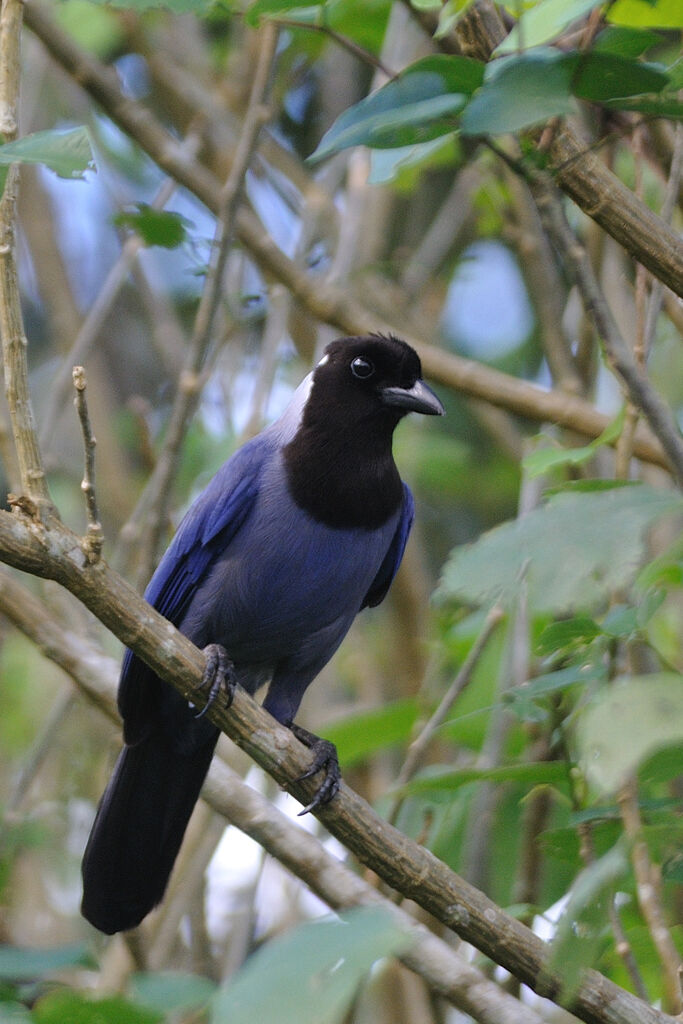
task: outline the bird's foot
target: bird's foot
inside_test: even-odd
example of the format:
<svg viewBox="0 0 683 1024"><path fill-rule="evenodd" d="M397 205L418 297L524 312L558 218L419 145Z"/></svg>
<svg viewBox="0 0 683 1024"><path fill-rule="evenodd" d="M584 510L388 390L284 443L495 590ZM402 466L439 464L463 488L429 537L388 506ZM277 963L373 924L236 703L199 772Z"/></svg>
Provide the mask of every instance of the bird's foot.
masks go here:
<svg viewBox="0 0 683 1024"><path fill-rule="evenodd" d="M214 703L221 690L226 694L226 707L230 706L233 702L237 681L234 665L225 648L218 644L210 644L202 649L206 660L202 681L198 688L202 692L209 691L205 707L194 717L200 720Z"/></svg>
<svg viewBox="0 0 683 1024"><path fill-rule="evenodd" d="M300 741L313 752L313 760L309 768L294 781L299 782L311 777L324 769L325 777L315 794L312 801L298 814L301 816L329 803L338 792L341 780L341 775L336 747L332 742L319 737L298 725L293 723L288 727Z"/></svg>

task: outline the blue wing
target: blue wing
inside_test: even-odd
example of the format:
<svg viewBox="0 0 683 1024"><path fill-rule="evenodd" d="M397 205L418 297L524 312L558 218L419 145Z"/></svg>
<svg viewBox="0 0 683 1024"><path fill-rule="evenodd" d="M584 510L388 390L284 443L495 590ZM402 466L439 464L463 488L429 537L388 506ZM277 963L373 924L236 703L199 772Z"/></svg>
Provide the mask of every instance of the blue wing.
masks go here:
<svg viewBox="0 0 683 1024"><path fill-rule="evenodd" d="M414 518L414 499L408 486L403 482L404 500L401 515L391 544L379 570L360 608L373 607L379 604L385 597L400 565Z"/></svg>
<svg viewBox="0 0 683 1024"><path fill-rule="evenodd" d="M261 435L239 449L220 469L184 517L145 592L147 601L174 624L178 624L207 570L230 543L250 513L257 495L263 463L272 450L272 444ZM125 721L126 742L135 742L146 729L151 708L157 698L158 682L153 672L130 651L126 650L122 666L118 695L119 710Z"/></svg>

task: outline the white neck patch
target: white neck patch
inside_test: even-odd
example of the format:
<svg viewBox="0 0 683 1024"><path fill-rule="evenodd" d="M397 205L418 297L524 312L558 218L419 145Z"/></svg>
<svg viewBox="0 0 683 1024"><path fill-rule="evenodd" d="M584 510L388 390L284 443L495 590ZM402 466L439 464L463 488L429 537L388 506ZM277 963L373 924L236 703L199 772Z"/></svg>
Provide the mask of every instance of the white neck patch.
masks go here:
<svg viewBox="0 0 683 1024"><path fill-rule="evenodd" d="M304 409L313 385L313 371L304 378L295 391L290 401L282 415L273 425L280 437L281 443L285 444L292 440L297 432L302 421Z"/></svg>

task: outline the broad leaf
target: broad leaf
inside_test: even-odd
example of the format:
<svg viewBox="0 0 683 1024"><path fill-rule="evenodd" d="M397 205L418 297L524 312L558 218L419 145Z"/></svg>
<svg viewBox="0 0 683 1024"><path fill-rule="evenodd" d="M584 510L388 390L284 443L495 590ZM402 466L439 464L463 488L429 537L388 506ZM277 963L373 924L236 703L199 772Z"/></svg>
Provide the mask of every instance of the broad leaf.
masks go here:
<svg viewBox="0 0 683 1024"><path fill-rule="evenodd" d="M482 82L484 65L467 57L436 55L417 61L395 79L343 113L330 128L309 160L316 161L348 147L361 144L377 148L398 148L428 141L456 129L456 116L464 107L468 98Z"/></svg>
<svg viewBox="0 0 683 1024"><path fill-rule="evenodd" d="M628 872L628 860L621 846L617 845L579 874L571 889L569 901L558 923L557 930L552 942L548 967L562 978L562 1001L565 1005L570 1002L579 984L583 970L592 965L601 946L607 939L605 932L608 921L609 902L618 883Z"/></svg>
<svg viewBox="0 0 683 1024"><path fill-rule="evenodd" d="M36 1024L95 1024L160 1024L164 1016L158 1012L141 1008L119 996L98 999L71 989L59 989L40 999L33 1009L33 1018Z"/></svg>
<svg viewBox="0 0 683 1024"><path fill-rule="evenodd" d="M663 28L678 29L683 28L683 6L679 0L617 0L606 12L606 17L609 22L621 25L640 28Z"/></svg>
<svg viewBox="0 0 683 1024"><path fill-rule="evenodd" d="M489 65L487 80L466 107L461 119L462 134L473 135L498 134L517 131L553 117L570 113L575 108L571 92L572 67L558 50L539 49L518 57L504 58Z"/></svg>
<svg viewBox="0 0 683 1024"><path fill-rule="evenodd" d="M613 54L602 52L593 52L582 55L571 55L575 62L571 82L571 88L574 95L587 100L601 102L618 98L650 93L659 93L669 85L668 75L660 68L650 64Z"/></svg>
<svg viewBox="0 0 683 1024"><path fill-rule="evenodd" d="M426 165L433 166L437 163L453 162L455 154L454 138L450 137L440 137L425 143L390 149L372 149L368 184L384 184L395 180L404 172Z"/></svg>
<svg viewBox="0 0 683 1024"><path fill-rule="evenodd" d="M286 15L290 15L293 11L301 9L312 9L324 7L326 0L257 0L248 7L246 13L246 19L249 24L256 25L261 17L274 17Z"/></svg>
<svg viewBox="0 0 683 1024"><path fill-rule="evenodd" d="M577 616L549 624L542 632L536 645L536 653L543 657L561 650L587 644L602 634L602 628L589 616Z"/></svg>
<svg viewBox="0 0 683 1024"><path fill-rule="evenodd" d="M461 129L464 134L497 134L516 131L544 121L550 117L568 114L573 108L573 97L630 109L633 102L654 104L660 110L664 104L661 98L623 102L621 98L661 92L670 84L670 78L661 68L612 53L597 51L581 54L540 47L519 56L503 58L488 65L486 81L464 110L461 121ZM676 106L676 101L670 96L666 110Z"/></svg>
<svg viewBox="0 0 683 1024"><path fill-rule="evenodd" d="M530 786L545 785L559 785L567 783L567 767L564 762L557 761L516 763L489 769L466 768L454 769L428 768L396 792L408 795L425 794L436 795L440 793L450 794L464 785L476 781L501 782L513 782Z"/></svg>
<svg viewBox="0 0 683 1024"><path fill-rule="evenodd" d="M593 46L593 52L607 52L617 54L621 56L635 58L640 56L655 45L661 42L661 37L658 33L645 29L638 29L619 26L609 26L597 36Z"/></svg>
<svg viewBox="0 0 683 1024"><path fill-rule="evenodd" d="M164 9L177 14L182 14L186 13L200 15L206 13L213 5L216 0L91 0L94 4L105 5L141 12L156 8Z"/></svg>
<svg viewBox="0 0 683 1024"><path fill-rule="evenodd" d="M647 97L626 97L619 99L603 101L605 106L614 109L626 110L647 115L672 119L683 119L683 102L670 95L660 95Z"/></svg>
<svg viewBox="0 0 683 1024"><path fill-rule="evenodd" d="M357 712L344 719L336 721L325 728L325 735L337 748L340 760L345 766L350 766L371 756L378 750L406 741L410 736L418 714L418 703L413 697L386 703L381 707L369 711Z"/></svg>
<svg viewBox="0 0 683 1024"><path fill-rule="evenodd" d="M131 980L131 993L136 1002L146 1008L164 1013L195 1010L205 1006L216 991L216 983L205 977L177 971L134 974Z"/></svg>
<svg viewBox="0 0 683 1024"><path fill-rule="evenodd" d="M86 947L81 944L41 949L35 949L6 945L0 946L0 980L35 980L43 976L65 968L87 965L90 961Z"/></svg>
<svg viewBox="0 0 683 1024"><path fill-rule="evenodd" d="M582 767L589 780L603 793L615 792L623 781L647 758L663 747L683 742L683 677L672 672L630 678L615 684L585 709L578 726L576 738Z"/></svg>
<svg viewBox="0 0 683 1024"><path fill-rule="evenodd" d="M271 1021L280 1024L339 1024L346 1013L360 981L377 959L408 948L411 940L395 925L387 912L378 908L364 908L346 913L340 920L325 920L301 926L283 937L272 941L255 953L238 975L220 990L213 1003L211 1024L253 1024L257 1021Z"/></svg>
<svg viewBox="0 0 683 1024"><path fill-rule="evenodd" d="M518 21L506 38L496 49L495 55L512 53L540 45L552 40L562 33L571 23L583 17L595 7L601 4L604 0L543 0L521 14Z"/></svg>
<svg viewBox="0 0 683 1024"><path fill-rule="evenodd" d="M667 513L683 510L683 501L675 494L637 485L590 493L572 492L556 494L546 505L515 521L506 523L488 532L471 545L455 549L445 567L436 597L440 601L454 600L474 606L500 603L509 606L516 600L522 578L526 584L529 606L533 611L563 614L576 610L588 613L607 600L611 593L632 583L644 552L643 535L646 528Z"/></svg>
<svg viewBox="0 0 683 1024"><path fill-rule="evenodd" d="M94 160L88 131L86 127L82 126L68 130L57 130L53 129L37 132L0 146L0 166L8 166L14 163L44 164L61 177L68 178L82 178L86 170L94 169Z"/></svg>
<svg viewBox="0 0 683 1024"><path fill-rule="evenodd" d="M138 234L146 246L158 246L171 249L176 248L187 239L187 228L192 226L191 222L180 214L170 211L156 209L144 203L136 203L136 212L130 211L122 212L114 217L114 223L120 226L129 227Z"/></svg>
<svg viewBox="0 0 683 1024"><path fill-rule="evenodd" d="M624 405L619 413L600 435L587 445L579 448L567 449L561 447L537 449L523 459L523 466L526 473L532 478L547 473L550 469L566 465L580 465L590 460L601 446L613 443L620 435L623 428L626 407Z"/></svg>

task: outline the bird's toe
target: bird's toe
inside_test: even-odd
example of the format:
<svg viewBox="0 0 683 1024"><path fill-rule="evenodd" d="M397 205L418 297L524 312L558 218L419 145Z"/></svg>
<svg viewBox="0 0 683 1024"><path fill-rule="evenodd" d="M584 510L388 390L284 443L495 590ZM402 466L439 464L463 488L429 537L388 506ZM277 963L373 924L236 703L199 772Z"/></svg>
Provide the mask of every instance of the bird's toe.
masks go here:
<svg viewBox="0 0 683 1024"><path fill-rule="evenodd" d="M206 660L202 681L198 688L203 693L207 693L206 703L202 710L195 717L199 719L203 717L207 711L215 702L220 692L224 692L226 700L226 708L231 705L234 697L237 681L234 665L228 654L227 650L220 644L210 644L202 649Z"/></svg>

